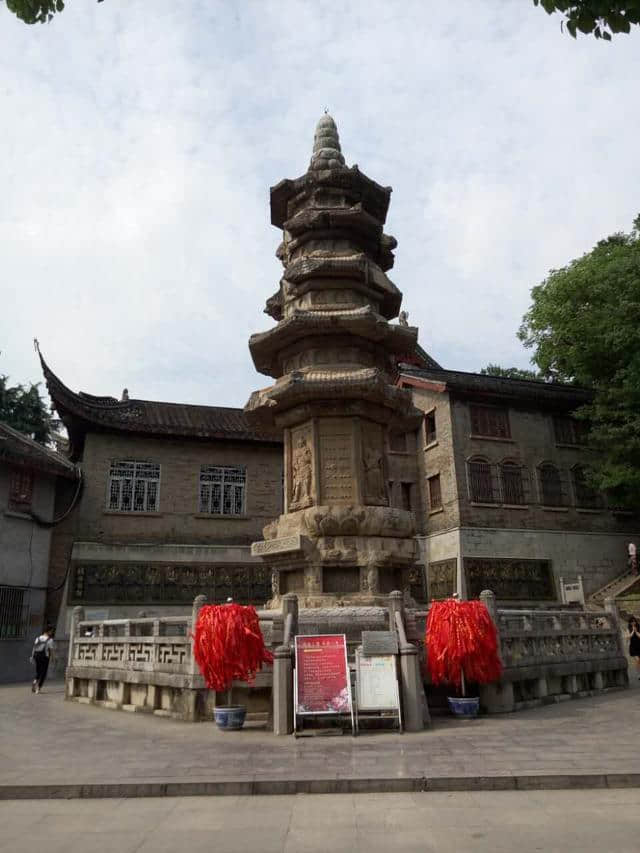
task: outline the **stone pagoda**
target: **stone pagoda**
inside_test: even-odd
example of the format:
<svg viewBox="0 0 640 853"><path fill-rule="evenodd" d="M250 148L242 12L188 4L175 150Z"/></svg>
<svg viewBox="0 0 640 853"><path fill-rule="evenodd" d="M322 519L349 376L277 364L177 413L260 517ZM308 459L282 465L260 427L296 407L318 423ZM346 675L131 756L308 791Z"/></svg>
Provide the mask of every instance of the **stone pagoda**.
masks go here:
<svg viewBox="0 0 640 853"><path fill-rule="evenodd" d="M383 232L392 189L367 178L356 166L346 167L334 118L325 114L317 124L310 166L302 177L283 180L271 189L271 223L284 232L277 254L285 269L277 292L267 300L265 312L278 321L274 329L251 336L249 344L256 370L275 379L275 384L253 393L244 410L255 427L284 431L284 513L264 530L264 541L253 543L252 554L262 556L273 570L274 606L285 593L296 592L302 607L384 604L390 590L408 590L408 570L416 560L413 513L390 507L386 457L388 431L405 432L417 428L421 415L412 403L410 393L396 386L397 364L414 351L418 332L402 316L399 325L388 322L399 315L402 295L385 273L393 266L396 240Z"/></svg>

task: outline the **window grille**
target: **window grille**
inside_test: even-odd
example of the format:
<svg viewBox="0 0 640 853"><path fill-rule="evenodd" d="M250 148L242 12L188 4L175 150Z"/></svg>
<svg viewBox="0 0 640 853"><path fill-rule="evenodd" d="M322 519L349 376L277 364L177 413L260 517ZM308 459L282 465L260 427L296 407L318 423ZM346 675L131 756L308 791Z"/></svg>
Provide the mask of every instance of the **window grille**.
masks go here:
<svg viewBox="0 0 640 853"><path fill-rule="evenodd" d="M440 475L439 474L428 477L429 503L429 507L431 511L443 508L442 507L442 499L441 492Z"/></svg>
<svg viewBox="0 0 640 853"><path fill-rule="evenodd" d="M510 427L507 409L496 408L486 406L470 405L471 425L471 431L473 435L503 438L510 438Z"/></svg>
<svg viewBox="0 0 640 853"><path fill-rule="evenodd" d="M502 489L502 497L503 503L511 505L522 505L526 503L524 487L523 471L521 466L513 462L505 462L500 466L500 470Z"/></svg>
<svg viewBox="0 0 640 853"><path fill-rule="evenodd" d="M577 465L572 470L572 475L576 506L582 508L599 509L602 505L602 499L599 493L588 483L585 470L583 466Z"/></svg>
<svg viewBox="0 0 640 853"><path fill-rule="evenodd" d="M560 471L555 465L547 463L540 466L539 474L542 504L548 506L564 506L566 502Z"/></svg>
<svg viewBox="0 0 640 853"><path fill-rule="evenodd" d="M111 465L109 479L108 510L127 512L157 512L159 503L160 465L155 463L134 461L113 461Z"/></svg>
<svg viewBox="0 0 640 853"><path fill-rule="evenodd" d="M437 438L435 410L425 414L425 422L426 444L428 445L436 441Z"/></svg>
<svg viewBox="0 0 640 853"><path fill-rule="evenodd" d="M492 465L485 460L479 459L473 459L468 462L469 483L470 497L471 501L481 503L493 503L497 502L497 496L493 487Z"/></svg>
<svg viewBox="0 0 640 853"><path fill-rule="evenodd" d="M24 511L30 509L32 502L33 494L34 478L33 471L25 468L15 468L11 470L9 489L9 509L19 511Z"/></svg>
<svg viewBox="0 0 640 853"><path fill-rule="evenodd" d="M557 444L578 445L582 445L587 443L588 426L584 421L580 421L570 417L562 416L554 416L553 421L555 440Z"/></svg>
<svg viewBox="0 0 640 853"><path fill-rule="evenodd" d="M11 639L20 639L25 638L29 619L28 589L5 586L0 586L0 640Z"/></svg>
<svg viewBox="0 0 640 853"><path fill-rule="evenodd" d="M246 468L239 466L202 466L200 472L199 512L220 515L244 515L245 508Z"/></svg>

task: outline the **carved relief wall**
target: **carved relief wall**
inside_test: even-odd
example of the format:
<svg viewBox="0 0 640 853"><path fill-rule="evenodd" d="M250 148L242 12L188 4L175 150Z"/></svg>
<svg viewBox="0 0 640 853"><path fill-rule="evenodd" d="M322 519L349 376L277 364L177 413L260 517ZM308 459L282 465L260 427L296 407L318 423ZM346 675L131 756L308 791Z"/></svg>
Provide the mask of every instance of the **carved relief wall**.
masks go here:
<svg viewBox="0 0 640 853"><path fill-rule="evenodd" d="M288 505L290 510L296 510L308 507L314 503L313 472L313 433L310 423L291 429L289 437L289 500Z"/></svg>
<svg viewBox="0 0 640 853"><path fill-rule="evenodd" d="M385 472L384 445L383 428L378 424L367 421L362 423L361 428L362 462L363 472L363 495L365 504L374 505L388 505L388 501Z"/></svg>
<svg viewBox="0 0 640 853"><path fill-rule="evenodd" d="M349 419L335 419L323 418L318 421L318 440L320 467L320 503L325 504L350 504L356 502L356 491L353 444L353 422Z"/></svg>

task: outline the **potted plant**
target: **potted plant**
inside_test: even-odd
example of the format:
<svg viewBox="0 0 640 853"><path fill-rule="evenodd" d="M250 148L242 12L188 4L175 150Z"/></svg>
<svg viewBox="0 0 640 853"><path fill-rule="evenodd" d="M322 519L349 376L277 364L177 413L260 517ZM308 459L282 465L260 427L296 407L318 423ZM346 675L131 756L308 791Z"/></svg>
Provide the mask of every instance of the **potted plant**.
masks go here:
<svg viewBox="0 0 640 853"><path fill-rule="evenodd" d="M226 731L241 729L244 724L247 706L233 705L232 686L234 680L244 681L251 684L264 663L271 663L274 657L266 648L255 608L231 603L221 605L206 605L200 609L194 632L194 656L207 686L218 693L227 691L227 705L214 707L215 722L220 729Z"/></svg>
<svg viewBox="0 0 640 853"><path fill-rule="evenodd" d="M425 643L427 650L427 666L433 685L445 683L452 685L456 688L458 695L448 697L449 706L454 715L464 718L476 717L479 709L479 697L466 697L466 687L467 683L486 684L499 680L502 672L502 666L499 654L496 628L484 603L478 600L466 601L452 598L432 603L427 617Z"/></svg>

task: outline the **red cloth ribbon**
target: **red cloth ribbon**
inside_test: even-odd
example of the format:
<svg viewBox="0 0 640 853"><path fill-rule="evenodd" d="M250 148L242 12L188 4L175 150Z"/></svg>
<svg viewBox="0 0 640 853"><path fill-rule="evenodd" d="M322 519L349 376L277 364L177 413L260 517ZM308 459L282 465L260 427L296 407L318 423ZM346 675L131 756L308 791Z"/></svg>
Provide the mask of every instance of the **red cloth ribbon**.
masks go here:
<svg viewBox="0 0 640 853"><path fill-rule="evenodd" d="M466 601L447 599L431 603L427 620L425 640L427 651L427 665L432 683L436 685L446 683L461 687L462 673L467 682L482 684L498 681L503 673L499 654L496 628L484 603L478 600Z"/></svg>
<svg viewBox="0 0 640 853"><path fill-rule="evenodd" d="M229 688L233 680L240 680L251 684L264 663L271 663L274 658L265 646L255 607L231 603L222 605L205 605L200 609L193 636L194 642L194 656L207 686L219 693Z"/></svg>

